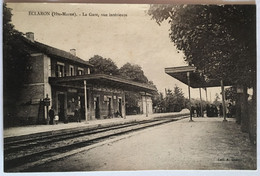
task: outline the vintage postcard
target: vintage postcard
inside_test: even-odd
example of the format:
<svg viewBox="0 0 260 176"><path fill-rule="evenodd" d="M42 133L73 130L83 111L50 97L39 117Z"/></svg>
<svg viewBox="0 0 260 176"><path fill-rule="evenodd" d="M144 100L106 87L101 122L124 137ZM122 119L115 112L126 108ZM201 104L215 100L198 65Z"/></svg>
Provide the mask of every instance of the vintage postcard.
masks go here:
<svg viewBox="0 0 260 176"><path fill-rule="evenodd" d="M222 175L229 175L231 170L253 175L258 173L256 149L257 138L256 103L256 4L207 4L133 4L57 3L3 3L3 10L3 138L4 146L3 167L4 173L67 172L120 171L160 171L185 174L188 170L207 171L219 170Z"/></svg>

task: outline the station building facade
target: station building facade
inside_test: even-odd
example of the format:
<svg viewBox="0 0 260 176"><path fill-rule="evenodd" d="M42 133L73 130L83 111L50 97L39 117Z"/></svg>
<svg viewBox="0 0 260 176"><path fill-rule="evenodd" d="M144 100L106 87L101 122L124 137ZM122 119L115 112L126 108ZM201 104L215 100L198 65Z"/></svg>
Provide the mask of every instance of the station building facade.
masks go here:
<svg viewBox="0 0 260 176"><path fill-rule="evenodd" d="M26 67L26 80L21 91L20 98L15 101L16 117L29 121L33 124L39 124L46 123L48 116L48 109L52 107L57 115L59 116L59 122L65 122L74 121L74 113L75 109L78 109L80 113L81 119L89 120L109 118L117 116L125 117L126 113L125 108L125 91L150 92L155 91L155 88L148 85L135 82L111 75L97 74L92 74L90 69L94 66L88 62L76 56L76 50L72 49L68 52L43 44L34 40L34 33L26 33L24 40L29 52L30 57L28 59ZM49 104L44 101L49 99L50 100Z"/></svg>

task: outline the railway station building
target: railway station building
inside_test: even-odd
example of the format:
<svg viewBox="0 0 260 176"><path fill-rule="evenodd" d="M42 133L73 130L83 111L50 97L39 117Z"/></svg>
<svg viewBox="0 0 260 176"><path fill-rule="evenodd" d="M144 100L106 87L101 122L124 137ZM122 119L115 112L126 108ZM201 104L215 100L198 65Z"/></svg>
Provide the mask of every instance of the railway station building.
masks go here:
<svg viewBox="0 0 260 176"><path fill-rule="evenodd" d="M99 74L92 74L90 69L94 66L88 62L76 56L76 50L72 49L68 52L44 44L34 40L34 34L29 31L23 39L30 57L28 58L26 66L26 81L23 86L20 97L14 103L14 108L8 108L8 110L13 112L17 121L26 122L30 121L30 124L44 124L48 123L48 110L52 107L57 115L59 116L59 121L65 123L76 120L74 116L75 109L78 109L82 120L92 120L126 116L126 109L125 91L134 91L142 93L143 99L150 103L150 97L146 98L146 93L150 93L157 90L155 88L145 84L135 82L111 75ZM148 114L148 106L146 105L145 113Z"/></svg>

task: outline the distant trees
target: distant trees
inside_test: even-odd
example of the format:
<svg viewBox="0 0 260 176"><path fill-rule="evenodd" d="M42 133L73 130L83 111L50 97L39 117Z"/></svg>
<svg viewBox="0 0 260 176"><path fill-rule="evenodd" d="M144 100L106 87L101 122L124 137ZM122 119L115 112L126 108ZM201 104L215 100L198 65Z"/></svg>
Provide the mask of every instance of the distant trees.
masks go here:
<svg viewBox="0 0 260 176"><path fill-rule="evenodd" d="M127 79L141 83L148 83L148 79L147 78L144 74L143 70L142 70L141 66L134 64L127 63L123 65L119 70L120 75L125 78Z"/></svg>
<svg viewBox="0 0 260 176"><path fill-rule="evenodd" d="M187 100L184 96L182 90L176 85L173 90L169 89L166 89L166 95L164 98L162 93L157 94L157 96L155 96L155 101L156 111L159 112L180 112L182 109L187 108Z"/></svg>
<svg viewBox="0 0 260 176"><path fill-rule="evenodd" d="M174 88L175 104L175 111L179 112L180 111L185 107L185 98L181 88L179 88L176 84Z"/></svg>
<svg viewBox="0 0 260 176"><path fill-rule="evenodd" d="M218 93L215 94L215 100L214 98L213 104L217 106L220 104L220 100L219 102L220 98Z"/></svg>
<svg viewBox="0 0 260 176"><path fill-rule="evenodd" d="M93 65L94 65L94 67L92 71L93 73L100 74L117 75L119 74L119 70L116 64L109 58L103 58L103 57L98 55L94 55L93 57L89 59L89 63Z"/></svg>
<svg viewBox="0 0 260 176"><path fill-rule="evenodd" d="M166 112L178 112L182 110L185 106L185 98L181 89L176 85L177 86L175 86L173 91L169 89L166 90L165 104Z"/></svg>

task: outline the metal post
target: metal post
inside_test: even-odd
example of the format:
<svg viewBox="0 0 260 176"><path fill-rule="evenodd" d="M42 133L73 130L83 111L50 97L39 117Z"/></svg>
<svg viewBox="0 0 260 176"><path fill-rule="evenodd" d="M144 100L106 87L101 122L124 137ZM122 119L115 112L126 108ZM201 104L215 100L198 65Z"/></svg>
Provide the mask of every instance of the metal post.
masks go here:
<svg viewBox="0 0 260 176"><path fill-rule="evenodd" d="M148 117L148 110L147 99L147 95L145 91L145 98L146 110L146 117Z"/></svg>
<svg viewBox="0 0 260 176"><path fill-rule="evenodd" d="M205 87L206 99L206 101L208 101L207 92L207 88Z"/></svg>
<svg viewBox="0 0 260 176"><path fill-rule="evenodd" d="M46 121L47 120L46 124L49 125L50 117L49 118L49 113L50 99L48 96L48 94L46 94L46 98L43 99L44 104L44 108L46 105L46 116L47 114L46 119L47 117Z"/></svg>
<svg viewBox="0 0 260 176"><path fill-rule="evenodd" d="M87 107L87 84L85 79L84 82L84 95L85 109L85 114L86 124L88 120L88 119L87 113L88 114L87 110L88 112Z"/></svg>
<svg viewBox="0 0 260 176"><path fill-rule="evenodd" d="M223 110L223 114L224 118L223 122L224 122L228 121L226 119L226 108L225 101L225 97L224 86L222 78L221 80L221 84L222 98Z"/></svg>
<svg viewBox="0 0 260 176"><path fill-rule="evenodd" d="M191 105L191 101L190 88L190 72L187 72L188 86L189 102L190 116L190 120L188 121L192 122L193 121L192 118Z"/></svg>
<svg viewBox="0 0 260 176"><path fill-rule="evenodd" d="M200 104L201 108L200 106L201 110L201 117L203 117L203 110L202 99L201 92L201 88L199 88L200 97L200 101L201 103Z"/></svg>

